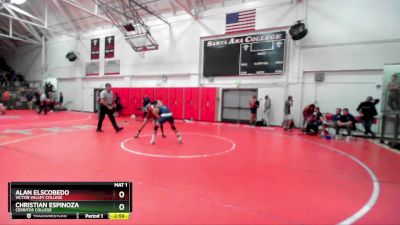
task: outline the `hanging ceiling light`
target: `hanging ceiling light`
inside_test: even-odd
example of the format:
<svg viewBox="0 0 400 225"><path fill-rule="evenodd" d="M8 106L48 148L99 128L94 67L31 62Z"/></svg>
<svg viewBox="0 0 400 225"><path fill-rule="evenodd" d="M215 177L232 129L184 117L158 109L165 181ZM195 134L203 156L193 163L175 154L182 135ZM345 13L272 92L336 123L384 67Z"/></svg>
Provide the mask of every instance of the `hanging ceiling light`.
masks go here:
<svg viewBox="0 0 400 225"><path fill-rule="evenodd" d="M26 0L11 0L11 3L17 4L19 4L17 5L22 4L26 2Z"/></svg>

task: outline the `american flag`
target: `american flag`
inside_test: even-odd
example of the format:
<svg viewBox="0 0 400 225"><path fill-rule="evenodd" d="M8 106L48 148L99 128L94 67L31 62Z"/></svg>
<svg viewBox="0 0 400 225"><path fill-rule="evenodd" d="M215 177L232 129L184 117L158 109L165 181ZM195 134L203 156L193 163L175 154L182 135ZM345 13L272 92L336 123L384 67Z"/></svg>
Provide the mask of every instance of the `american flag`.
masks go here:
<svg viewBox="0 0 400 225"><path fill-rule="evenodd" d="M256 11L257 10L254 9L250 10L242 11L240 12L230 13L226 15L226 32L224 33L230 33L246 31L250 31L255 30L255 23Z"/></svg>

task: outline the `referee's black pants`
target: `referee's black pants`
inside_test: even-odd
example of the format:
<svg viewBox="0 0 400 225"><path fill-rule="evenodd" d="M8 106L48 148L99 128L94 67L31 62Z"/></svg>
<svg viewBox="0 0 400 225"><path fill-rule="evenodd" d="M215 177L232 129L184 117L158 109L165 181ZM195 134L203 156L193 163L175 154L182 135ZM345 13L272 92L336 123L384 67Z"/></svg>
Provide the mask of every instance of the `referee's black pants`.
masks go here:
<svg viewBox="0 0 400 225"><path fill-rule="evenodd" d="M101 130L103 121L105 117L105 115L109 115L108 116L115 130L118 130L119 128L116 122L114 115L113 116L114 111L109 109L106 107L102 105L100 107L100 112L98 124L97 129L98 131Z"/></svg>

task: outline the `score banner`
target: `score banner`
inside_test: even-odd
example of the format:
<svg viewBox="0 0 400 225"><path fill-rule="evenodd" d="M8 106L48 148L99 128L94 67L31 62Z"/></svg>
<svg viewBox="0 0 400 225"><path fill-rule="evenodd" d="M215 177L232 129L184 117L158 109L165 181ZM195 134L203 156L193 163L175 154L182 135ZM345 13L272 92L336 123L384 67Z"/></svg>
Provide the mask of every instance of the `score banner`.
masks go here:
<svg viewBox="0 0 400 225"><path fill-rule="evenodd" d="M205 40L203 42L203 76L206 77L256 75L283 74L285 66L285 53L286 31L277 31L273 32L264 32L248 34L249 35L227 37Z"/></svg>
<svg viewBox="0 0 400 225"><path fill-rule="evenodd" d="M13 219L128 219L132 210L132 182L70 182L66 183L62 182L10 182L8 189L9 202L8 205L8 210Z"/></svg>

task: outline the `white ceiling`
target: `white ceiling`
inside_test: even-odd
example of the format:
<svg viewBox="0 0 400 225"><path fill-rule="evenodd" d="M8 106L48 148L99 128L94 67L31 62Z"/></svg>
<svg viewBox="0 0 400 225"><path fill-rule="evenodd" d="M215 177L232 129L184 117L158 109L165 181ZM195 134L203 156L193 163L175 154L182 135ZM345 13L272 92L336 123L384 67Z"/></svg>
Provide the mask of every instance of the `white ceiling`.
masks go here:
<svg viewBox="0 0 400 225"><path fill-rule="evenodd" d="M106 17L96 5L94 0L27 0L24 4L18 5L7 3L11 0L0 0L0 48L15 48L20 45L28 43L35 43L40 44L42 35L46 38L50 38L61 33L74 36L97 27L107 25L111 25L111 21ZM198 13L212 7L222 7L226 4L241 4L246 0L133 0L159 15L174 15L182 13L190 14L193 18L197 18ZM101 0L105 3L108 3L117 9L121 10L121 2L124 1L127 5L131 0ZM156 18L150 14L146 10L136 7L135 11L144 19ZM12 37L10 37L10 23L12 23Z"/></svg>

